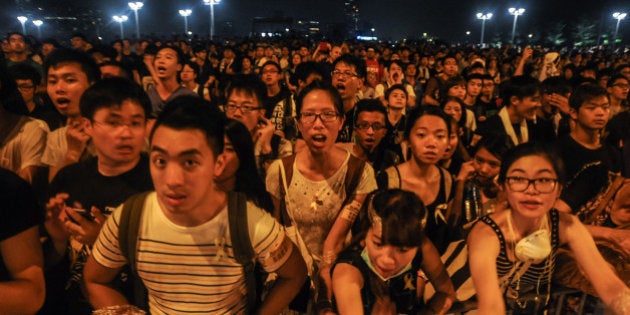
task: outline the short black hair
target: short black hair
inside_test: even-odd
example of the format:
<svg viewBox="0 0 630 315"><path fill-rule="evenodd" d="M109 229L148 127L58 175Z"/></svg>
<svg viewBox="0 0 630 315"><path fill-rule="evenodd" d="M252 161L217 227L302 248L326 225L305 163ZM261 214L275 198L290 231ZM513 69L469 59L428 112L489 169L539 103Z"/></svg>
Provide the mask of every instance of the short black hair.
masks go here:
<svg viewBox="0 0 630 315"><path fill-rule="evenodd" d="M35 86L39 86L41 82L41 76L39 72L33 66L24 63L20 63L9 67L9 75L15 80L31 80Z"/></svg>
<svg viewBox="0 0 630 315"><path fill-rule="evenodd" d="M441 118L444 122L447 128L447 135L450 136L451 129L450 126L450 116L444 113L442 109L436 106L419 106L412 109L408 114L407 125L405 126L404 137L405 139L409 139L410 134L416 122L422 117L426 115L430 115L435 116Z"/></svg>
<svg viewBox="0 0 630 315"><path fill-rule="evenodd" d="M263 70L266 66L271 65L275 67L277 69L278 73L281 73L281 69L280 65L276 62L271 60L269 60L264 63L263 64L260 68L262 74L262 68Z"/></svg>
<svg viewBox="0 0 630 315"><path fill-rule="evenodd" d="M520 99L533 96L540 92L540 85L539 81L531 77L522 75L520 76L515 76L510 79L502 84L500 88L501 91L500 94L506 106L510 106L510 99L513 97Z"/></svg>
<svg viewBox="0 0 630 315"><path fill-rule="evenodd" d="M569 98L569 103L570 107L577 111L583 104L597 97L603 96L606 97L608 96L606 89L599 85L591 83L581 85L577 86Z"/></svg>
<svg viewBox="0 0 630 315"><path fill-rule="evenodd" d="M145 91L137 84L129 79L118 77L106 78L92 85L82 94L79 105L82 116L90 120L93 120L94 113L101 108L120 107L124 101L131 101L141 106L144 111L145 119L148 118L152 111L151 103Z"/></svg>
<svg viewBox="0 0 630 315"><path fill-rule="evenodd" d="M260 78L256 76L252 76L248 75L239 74L234 76L234 77L229 84L227 91L226 96L229 100L230 95L236 91L241 93L245 93L245 95L252 96L257 99L259 106L263 106L266 94L266 87L264 83Z"/></svg>
<svg viewBox="0 0 630 315"><path fill-rule="evenodd" d="M384 118L387 122L387 111L383 104L382 104L380 100L376 99L361 99L355 104L356 110L356 117L358 118L359 114L363 112L376 112L380 113L384 115Z"/></svg>
<svg viewBox="0 0 630 315"><path fill-rule="evenodd" d="M49 69L52 67L56 67L61 64L66 63L77 63L80 65L81 69L86 75L89 82L97 82L100 78L100 70L94 59L86 53L81 51L71 49L61 48L55 50L48 56L44 65L45 76L47 77Z"/></svg>
<svg viewBox="0 0 630 315"><path fill-rule="evenodd" d="M158 116L150 135L150 141L152 142L155 132L158 128L163 126L177 130L200 130L205 135L207 143L212 151L215 158L223 151L226 117L219 109L203 99L196 96L180 96L167 103L163 110Z"/></svg>
<svg viewBox="0 0 630 315"><path fill-rule="evenodd" d="M367 72L367 68L365 60L359 58L351 54L343 54L333 62L332 68L334 69L338 63L343 63L354 67L358 77L362 80L366 78Z"/></svg>
<svg viewBox="0 0 630 315"><path fill-rule="evenodd" d="M408 93L404 85L402 84L394 84L385 91L385 96L384 94L385 100L388 100L391 93L395 90L400 90L404 92L406 98L408 97Z"/></svg>

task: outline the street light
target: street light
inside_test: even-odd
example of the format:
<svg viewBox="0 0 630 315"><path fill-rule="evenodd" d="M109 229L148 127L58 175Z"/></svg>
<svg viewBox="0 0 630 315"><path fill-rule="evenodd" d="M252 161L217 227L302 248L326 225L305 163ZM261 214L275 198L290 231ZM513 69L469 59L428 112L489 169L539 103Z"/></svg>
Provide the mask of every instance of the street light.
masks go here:
<svg viewBox="0 0 630 315"><path fill-rule="evenodd" d="M41 20L33 20L33 24L37 27L38 34L38 38L41 38L41 32L40 28L42 24L43 26L43 21Z"/></svg>
<svg viewBox="0 0 630 315"><path fill-rule="evenodd" d="M139 21L138 14L138 10L139 10L143 7L143 3L141 2L129 2L128 5L134 12L136 25L136 36L139 40L140 36Z"/></svg>
<svg viewBox="0 0 630 315"><path fill-rule="evenodd" d="M482 21L481 36L480 41L480 45L483 45L484 41L485 24L486 20L490 20L493 15L492 13L477 13L476 15L477 19L481 19Z"/></svg>
<svg viewBox="0 0 630 315"><path fill-rule="evenodd" d="M618 33L620 22L623 19L627 16L627 14L622 12L616 12L612 14L613 18L617 20L615 32L613 39L613 50L615 47L616 41Z"/></svg>
<svg viewBox="0 0 630 315"><path fill-rule="evenodd" d="M192 12L192 10L188 9L184 9L186 10L179 10L179 14L183 17L184 17L185 26L184 33L187 34L188 32L188 16L190 16Z"/></svg>
<svg viewBox="0 0 630 315"><path fill-rule="evenodd" d="M18 16L17 18L20 23L21 23L23 35L27 35L26 34L25 22L28 21L28 18L24 16Z"/></svg>
<svg viewBox="0 0 630 315"><path fill-rule="evenodd" d="M114 21L118 22L120 26L120 33L121 41L124 37L124 34L123 23L127 21L128 19L129 18L125 15L120 16L116 15L114 16L113 17Z"/></svg>
<svg viewBox="0 0 630 315"><path fill-rule="evenodd" d="M511 43L514 44L515 33L517 20L518 16L523 14L525 11L525 9L523 8L517 8L519 9L513 8L508 8L509 14L514 15L514 18L512 30Z"/></svg>
<svg viewBox="0 0 630 315"><path fill-rule="evenodd" d="M214 34L214 5L220 3L220 0L203 0L203 1L205 5L209 5L210 9L210 29L209 33L210 37L210 40L213 40Z"/></svg>

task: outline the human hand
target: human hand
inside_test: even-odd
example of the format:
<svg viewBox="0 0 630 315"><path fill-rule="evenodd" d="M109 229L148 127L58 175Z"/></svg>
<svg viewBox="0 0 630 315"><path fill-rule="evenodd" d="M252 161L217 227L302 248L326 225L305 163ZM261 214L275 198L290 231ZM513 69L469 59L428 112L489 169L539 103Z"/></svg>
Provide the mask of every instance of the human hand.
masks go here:
<svg viewBox="0 0 630 315"><path fill-rule="evenodd" d="M533 50L530 46L526 46L523 50L522 57L522 61L526 61L530 59L533 55Z"/></svg>
<svg viewBox="0 0 630 315"><path fill-rule="evenodd" d="M630 230L624 229L612 229L611 227L608 240L611 245L612 245L614 249L623 254L626 260L630 258Z"/></svg>
<svg viewBox="0 0 630 315"><path fill-rule="evenodd" d="M64 222L65 229L78 241L83 244L92 245L96 240L103 224L107 219L98 208L92 206L90 213L94 219L91 221L78 212L68 208L65 209L66 215L70 218Z"/></svg>
<svg viewBox="0 0 630 315"><path fill-rule="evenodd" d="M69 198L69 194L65 193L59 193L50 198L46 205L45 223L44 224L48 234L51 238L53 242L64 242L68 240L69 235L64 226L64 222L66 218L64 210L66 206L65 201Z"/></svg>
<svg viewBox="0 0 630 315"><path fill-rule="evenodd" d="M568 98L562 95L555 93L554 93L549 96L548 101L551 105L557 108L563 113L568 114L570 110L569 102Z"/></svg>
<svg viewBox="0 0 630 315"><path fill-rule="evenodd" d="M473 165L473 161L469 161L462 163L460 170L456 178L457 181L461 181L463 182L472 179L475 175L475 169Z"/></svg>
<svg viewBox="0 0 630 315"><path fill-rule="evenodd" d="M85 149L90 138L90 137L85 131L86 119L82 118L77 119L68 119L68 122L66 131L67 149L66 156L71 158L73 160L77 161Z"/></svg>
<svg viewBox="0 0 630 315"><path fill-rule="evenodd" d="M260 142L261 146L261 154L268 154L272 153L271 140L275 130L275 128L271 121L263 116L260 116L258 120L258 128L256 132L256 141Z"/></svg>

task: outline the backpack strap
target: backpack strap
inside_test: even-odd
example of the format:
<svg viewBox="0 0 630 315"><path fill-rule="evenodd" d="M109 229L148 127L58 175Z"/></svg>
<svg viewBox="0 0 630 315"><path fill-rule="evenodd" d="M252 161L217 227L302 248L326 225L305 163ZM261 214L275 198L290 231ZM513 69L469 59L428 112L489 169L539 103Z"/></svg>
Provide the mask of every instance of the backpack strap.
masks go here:
<svg viewBox="0 0 630 315"><path fill-rule="evenodd" d="M120 250L127 260L133 276L132 282L133 282L134 305L148 311L147 290L138 275L136 266L138 233L141 217L143 212L143 208L146 198L150 191L141 193L135 194L126 200L123 206L118 229L119 229L118 237Z"/></svg>
<svg viewBox="0 0 630 315"><path fill-rule="evenodd" d="M231 239L234 256L237 262L243 266L247 290L247 314L253 313L256 309L258 304L258 298L255 271L255 253L250 239L246 199L245 195L239 192L231 191L228 194L228 219Z"/></svg>
<svg viewBox="0 0 630 315"><path fill-rule="evenodd" d="M284 226L287 227L292 225L291 220L288 214L286 207L286 196L287 192L284 187L289 187L292 178L293 172L293 165L297 156L294 154L292 155L281 159L281 169L278 175L279 179L280 198L279 213L279 218L275 218ZM283 169L284 171L284 177L283 174Z"/></svg>

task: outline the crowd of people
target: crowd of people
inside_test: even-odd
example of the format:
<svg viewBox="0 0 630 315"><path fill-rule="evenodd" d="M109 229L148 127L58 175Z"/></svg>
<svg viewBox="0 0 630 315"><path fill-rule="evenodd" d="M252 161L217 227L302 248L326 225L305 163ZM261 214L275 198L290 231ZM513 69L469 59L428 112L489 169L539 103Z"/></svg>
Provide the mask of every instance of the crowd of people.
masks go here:
<svg viewBox="0 0 630 315"><path fill-rule="evenodd" d="M76 33L67 47L52 39L38 42L15 31L3 40L0 60L0 198L5 201L0 214L0 313L87 314L126 308L158 314L300 314L445 314L453 311L486 314L542 314L551 309L555 289L570 285L556 277L559 271L577 266L591 287L585 289L614 314L630 314L630 291L624 270L630 256L630 181L630 116L630 53L606 50L555 50L529 47L487 48L357 42L315 43L300 39L202 41L149 39L98 43ZM600 244L606 244L623 262L616 265L600 254ZM463 265L453 266L454 247L465 248ZM559 257L570 252L574 266Z"/></svg>

